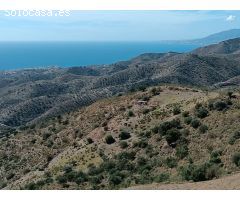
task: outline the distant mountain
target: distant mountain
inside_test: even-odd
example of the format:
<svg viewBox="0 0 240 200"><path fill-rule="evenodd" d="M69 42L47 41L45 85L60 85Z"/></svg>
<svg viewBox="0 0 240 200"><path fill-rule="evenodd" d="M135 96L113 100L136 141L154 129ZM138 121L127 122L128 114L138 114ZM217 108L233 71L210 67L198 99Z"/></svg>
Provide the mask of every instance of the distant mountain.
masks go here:
<svg viewBox="0 0 240 200"><path fill-rule="evenodd" d="M234 38L236 39L232 39L225 41L218 43L220 44L215 44L200 48L197 49L193 51L193 53L201 55L207 55L220 54L224 55L225 54L229 55L232 54L239 54L240 52L240 38Z"/></svg>
<svg viewBox="0 0 240 200"><path fill-rule="evenodd" d="M90 104L100 99L127 92L134 89L138 89L141 86L145 86L169 83L174 84L209 87L221 82L224 82L240 75L240 62L239 58L240 44L240 38L225 41L218 44L197 49L189 53L178 53L174 52L164 53L149 53L141 55L128 61L124 61L108 65L88 67L80 67L41 69L23 70L7 72L0 72L0 123L12 127L19 126L60 115Z"/></svg>
<svg viewBox="0 0 240 200"><path fill-rule="evenodd" d="M202 46L205 45L213 44L221 42L225 40L233 39L236 38L240 37L240 29L230 29L232 30L228 30L213 34L208 36L204 38L193 40L189 40L188 42L190 43L202 45Z"/></svg>

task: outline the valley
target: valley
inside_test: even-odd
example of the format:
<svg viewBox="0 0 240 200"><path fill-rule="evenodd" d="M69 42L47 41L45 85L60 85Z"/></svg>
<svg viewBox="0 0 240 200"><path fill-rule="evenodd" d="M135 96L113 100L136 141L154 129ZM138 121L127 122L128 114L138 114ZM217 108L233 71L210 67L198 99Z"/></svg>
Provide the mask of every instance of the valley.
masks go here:
<svg viewBox="0 0 240 200"><path fill-rule="evenodd" d="M239 88L240 64L239 56L240 48L240 39L236 38L200 48L188 53L147 53L127 61L123 61L109 65L82 67L31 69L0 72L0 189L164 189L240 189L236 186L240 163L240 92ZM226 179L226 183L221 184ZM232 186L229 182L233 181Z"/></svg>

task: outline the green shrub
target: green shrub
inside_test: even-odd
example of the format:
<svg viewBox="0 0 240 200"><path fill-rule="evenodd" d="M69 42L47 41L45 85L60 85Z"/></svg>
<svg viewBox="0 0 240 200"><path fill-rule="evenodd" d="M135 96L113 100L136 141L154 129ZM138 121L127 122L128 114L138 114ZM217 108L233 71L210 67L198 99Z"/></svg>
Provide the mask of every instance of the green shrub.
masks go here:
<svg viewBox="0 0 240 200"><path fill-rule="evenodd" d="M146 131L144 135L145 136L143 137L150 138L152 134L151 135L151 131Z"/></svg>
<svg viewBox="0 0 240 200"><path fill-rule="evenodd" d="M233 163L237 166L240 167L240 152L238 152L234 154L232 158Z"/></svg>
<svg viewBox="0 0 240 200"><path fill-rule="evenodd" d="M210 156L210 163L219 164L222 162L220 156L221 156L221 152L219 151L213 151Z"/></svg>
<svg viewBox="0 0 240 200"><path fill-rule="evenodd" d="M214 110L214 101L213 100L209 100L208 105L208 109L210 110Z"/></svg>
<svg viewBox="0 0 240 200"><path fill-rule="evenodd" d="M165 138L167 142L169 145L175 142L179 139L181 135L179 130L177 129L171 129L167 131L166 134Z"/></svg>
<svg viewBox="0 0 240 200"><path fill-rule="evenodd" d="M140 148L146 148L148 146L148 142L144 139L143 139L139 141L134 145Z"/></svg>
<svg viewBox="0 0 240 200"><path fill-rule="evenodd" d="M122 152L117 155L117 159L120 160L125 160L123 159L130 160L134 160L135 158L136 153L132 151L130 152L124 151L126 152Z"/></svg>
<svg viewBox="0 0 240 200"><path fill-rule="evenodd" d="M180 120L178 119L173 119L175 120L165 122L161 124L160 123L159 129L159 133L162 135L166 135L166 132L171 129L176 128L176 129L181 128L180 124Z"/></svg>
<svg viewBox="0 0 240 200"><path fill-rule="evenodd" d="M188 147L185 143L185 145L181 145L177 146L176 151L176 156L181 159L185 158L188 154Z"/></svg>
<svg viewBox="0 0 240 200"><path fill-rule="evenodd" d="M205 174L206 180L211 180L215 178L219 178L219 176L220 176L222 172L221 171L221 167L220 169L219 165L213 164L215 165L208 165L207 170L206 168L206 172Z"/></svg>
<svg viewBox="0 0 240 200"><path fill-rule="evenodd" d="M233 92L232 91L228 91L227 94L229 99L231 99L233 96Z"/></svg>
<svg viewBox="0 0 240 200"><path fill-rule="evenodd" d="M205 125L201 125L199 128L200 133L206 133L208 129L209 128Z"/></svg>
<svg viewBox="0 0 240 200"><path fill-rule="evenodd" d="M181 135L184 136L188 136L190 132L188 129L182 129L181 131Z"/></svg>
<svg viewBox="0 0 240 200"><path fill-rule="evenodd" d="M51 135L50 133L44 133L42 137L43 137L43 140L47 140Z"/></svg>
<svg viewBox="0 0 240 200"><path fill-rule="evenodd" d="M94 185L102 184L101 183L103 179L103 176L101 175L96 175L98 176L93 176L89 178L89 182Z"/></svg>
<svg viewBox="0 0 240 200"><path fill-rule="evenodd" d="M196 113L196 116L202 119L203 118L207 117L208 115L208 110L206 108L202 107L201 107L197 109L195 113Z"/></svg>
<svg viewBox="0 0 240 200"><path fill-rule="evenodd" d="M226 100L227 105L233 105L232 101L229 99Z"/></svg>
<svg viewBox="0 0 240 200"><path fill-rule="evenodd" d="M196 111L197 110L203 106L201 102L200 104L199 101L195 106Z"/></svg>
<svg viewBox="0 0 240 200"><path fill-rule="evenodd" d="M68 173L72 171L72 167L68 165L64 166L64 169L63 169L65 173Z"/></svg>
<svg viewBox="0 0 240 200"><path fill-rule="evenodd" d="M93 139L89 137L90 138L87 138L88 145L89 144L91 144L95 141L91 140Z"/></svg>
<svg viewBox="0 0 240 200"><path fill-rule="evenodd" d="M156 88L152 88L151 91L152 95L155 96L160 94L160 89Z"/></svg>
<svg viewBox="0 0 240 200"><path fill-rule="evenodd" d="M121 182L122 182L124 178L123 174L122 174L118 172L117 172L113 174L109 177L109 183L114 186L117 185L121 184Z"/></svg>
<svg viewBox="0 0 240 200"><path fill-rule="evenodd" d="M192 120L192 117L190 116L186 117L185 116L184 123L188 125L191 124Z"/></svg>
<svg viewBox="0 0 240 200"><path fill-rule="evenodd" d="M183 179L188 181L192 180L192 173L195 167L193 164L190 164L186 166L181 166L179 169L179 173Z"/></svg>
<svg viewBox="0 0 240 200"><path fill-rule="evenodd" d="M123 149L127 148L128 147L128 143L125 141L121 141L120 143L120 147Z"/></svg>
<svg viewBox="0 0 240 200"><path fill-rule="evenodd" d="M149 101L150 99L150 97L145 95L140 99L143 101Z"/></svg>
<svg viewBox="0 0 240 200"><path fill-rule="evenodd" d="M134 115L134 114L132 110L129 110L128 113L128 117L133 117Z"/></svg>
<svg viewBox="0 0 240 200"><path fill-rule="evenodd" d="M153 133L157 134L159 131L159 127L158 126L154 126L151 130Z"/></svg>
<svg viewBox="0 0 240 200"><path fill-rule="evenodd" d="M111 136L113 135L109 135L105 137L105 140L107 144L111 144L115 143L115 139Z"/></svg>
<svg viewBox="0 0 240 200"><path fill-rule="evenodd" d="M176 167L177 165L177 160L176 159L172 157L168 157L167 159L166 157L165 163L167 167L172 168Z"/></svg>
<svg viewBox="0 0 240 200"><path fill-rule="evenodd" d="M181 113L181 110L179 106L174 106L173 110L173 114L176 115Z"/></svg>
<svg viewBox="0 0 240 200"><path fill-rule="evenodd" d="M225 102L221 100L216 102L215 102L213 106L213 108L217 110L217 111L221 111L227 108L227 106L226 102Z"/></svg>
<svg viewBox="0 0 240 200"><path fill-rule="evenodd" d="M150 112L150 109L144 109L143 112L144 115Z"/></svg>
<svg viewBox="0 0 240 200"><path fill-rule="evenodd" d="M143 157L139 157L137 160L137 162L138 166L142 166L147 164L147 159Z"/></svg>
<svg viewBox="0 0 240 200"><path fill-rule="evenodd" d="M63 184L67 183L67 177L63 175L61 175L56 178L56 179L58 183Z"/></svg>
<svg viewBox="0 0 240 200"><path fill-rule="evenodd" d="M38 190L39 189L37 184L33 182L30 183L24 186L26 187L23 187L27 190Z"/></svg>
<svg viewBox="0 0 240 200"><path fill-rule="evenodd" d="M119 135L120 140L125 140L130 138L131 136L131 134L129 132L125 131L121 131L121 133Z"/></svg>
<svg viewBox="0 0 240 200"><path fill-rule="evenodd" d="M183 179L189 181L189 180L193 180L194 182L210 180L214 178L218 178L220 173L221 173L218 165L214 165L207 163L206 163L199 165L189 164L189 165L185 167L181 167L179 170L179 172Z"/></svg>
<svg viewBox="0 0 240 200"><path fill-rule="evenodd" d="M95 176L93 175L97 175L103 172L104 170L104 169L100 167L96 167L94 164L90 164L90 166L88 166L88 175Z"/></svg>
<svg viewBox="0 0 240 200"><path fill-rule="evenodd" d="M189 116L189 111L184 111L182 114L182 115L184 118Z"/></svg>
<svg viewBox="0 0 240 200"><path fill-rule="evenodd" d="M72 171L68 173L66 173L64 174L67 180L67 181L71 182L75 180L76 179L78 174L77 173L76 171Z"/></svg>
<svg viewBox="0 0 240 200"><path fill-rule="evenodd" d="M76 179L74 180L78 185L83 183L89 180L88 179L88 178L86 174L80 171L79 171L76 176Z"/></svg>
<svg viewBox="0 0 240 200"><path fill-rule="evenodd" d="M192 119L191 123L190 123L192 127L196 129L197 128L201 125L201 122L197 119Z"/></svg>
<svg viewBox="0 0 240 200"><path fill-rule="evenodd" d="M170 175L166 173L162 173L160 174L154 178L154 181L158 183L165 182L169 180L170 176Z"/></svg>
<svg viewBox="0 0 240 200"><path fill-rule="evenodd" d="M234 134L233 133L229 139L229 144L233 145L236 141L236 140L240 139L240 131L236 131Z"/></svg>
<svg viewBox="0 0 240 200"><path fill-rule="evenodd" d="M6 178L8 180L12 179L15 175L15 173L11 173L7 175Z"/></svg>

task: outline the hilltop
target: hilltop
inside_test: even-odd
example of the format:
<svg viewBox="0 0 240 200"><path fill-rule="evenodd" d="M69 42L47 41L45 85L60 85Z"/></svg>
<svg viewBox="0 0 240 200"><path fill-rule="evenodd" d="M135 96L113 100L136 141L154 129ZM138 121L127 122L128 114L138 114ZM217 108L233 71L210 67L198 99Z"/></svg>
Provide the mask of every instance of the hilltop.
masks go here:
<svg viewBox="0 0 240 200"><path fill-rule="evenodd" d="M221 42L227 40L238 38L240 37L240 29L231 29L229 30L228 30L213 34L203 38L194 40L191 40L190 43L193 43L203 45L208 45Z"/></svg>

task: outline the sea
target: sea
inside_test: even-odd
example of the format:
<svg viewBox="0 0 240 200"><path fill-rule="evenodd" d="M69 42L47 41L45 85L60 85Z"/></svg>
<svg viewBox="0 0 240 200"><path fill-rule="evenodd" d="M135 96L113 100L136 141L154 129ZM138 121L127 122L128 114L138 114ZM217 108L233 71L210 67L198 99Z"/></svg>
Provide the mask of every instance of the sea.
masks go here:
<svg viewBox="0 0 240 200"><path fill-rule="evenodd" d="M96 65L109 64L120 61L128 60L141 54L146 53L154 53L177 52L188 52L198 47L197 45L189 44L158 42L0 42L0 70L11 70L27 68L31 68L50 67L55 66L62 67L81 66Z"/></svg>

